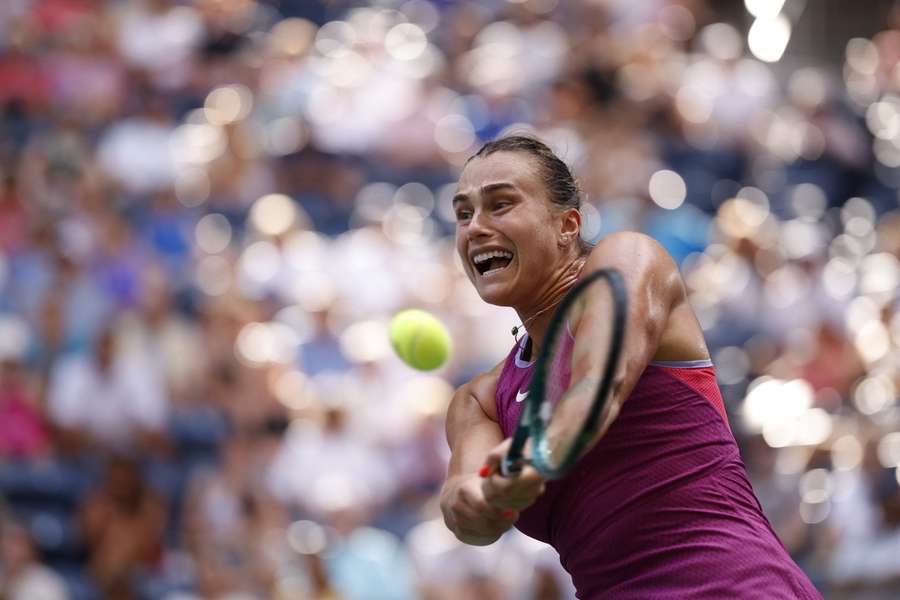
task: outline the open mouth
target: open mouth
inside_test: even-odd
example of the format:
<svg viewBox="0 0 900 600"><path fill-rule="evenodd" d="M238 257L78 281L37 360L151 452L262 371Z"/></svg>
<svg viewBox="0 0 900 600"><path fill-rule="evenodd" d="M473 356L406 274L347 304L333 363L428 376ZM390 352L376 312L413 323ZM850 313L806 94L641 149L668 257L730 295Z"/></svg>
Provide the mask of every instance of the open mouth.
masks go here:
<svg viewBox="0 0 900 600"><path fill-rule="evenodd" d="M472 260L474 267L480 275L485 276L492 275L506 268L511 262L513 257L513 253L503 250L495 250L476 254Z"/></svg>

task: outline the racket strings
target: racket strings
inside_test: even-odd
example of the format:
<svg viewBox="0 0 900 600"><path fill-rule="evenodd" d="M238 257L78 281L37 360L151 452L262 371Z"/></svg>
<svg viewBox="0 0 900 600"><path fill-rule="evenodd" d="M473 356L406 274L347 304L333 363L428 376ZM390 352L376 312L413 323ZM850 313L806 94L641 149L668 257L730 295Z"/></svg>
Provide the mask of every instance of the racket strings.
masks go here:
<svg viewBox="0 0 900 600"><path fill-rule="evenodd" d="M520 470L522 462L532 464L548 479L558 479L564 476L575 463L594 433L612 380L624 337L627 297L622 275L614 269L604 269L588 275L568 292L549 324L547 337L539 351L527 401L503 463L504 474ZM579 381L572 381L574 368L573 359L578 360ZM594 312L601 313L606 303L611 309L609 316L600 317ZM577 322L579 341L576 355L576 340L571 326ZM601 327L596 326L598 317L606 319ZM582 364L591 367L582 374Z"/></svg>
<svg viewBox="0 0 900 600"><path fill-rule="evenodd" d="M595 399L600 381L592 378L573 382L573 356L576 344L572 324L581 322L583 315L583 305L573 301L561 316L562 320L549 341L546 370L544 376L544 400L538 411L538 419L544 424L540 448L550 466L557 469L567 460L571 449L577 446ZM582 298L589 296L599 299L610 296L610 288L605 280L597 280L581 290ZM597 360L608 345L608 339L598 339L592 354L592 360ZM598 335L595 330L591 335Z"/></svg>
<svg viewBox="0 0 900 600"><path fill-rule="evenodd" d="M571 370L571 358L574 345L574 340L565 327L552 341L552 354L553 358L548 368L546 383L545 401L549 402L551 406L556 407L564 396L570 384Z"/></svg>
<svg viewBox="0 0 900 600"><path fill-rule="evenodd" d="M571 362L574 345L574 339L568 327L560 327L557 334L550 341L551 359L548 364L545 380L544 398L539 410L539 419L544 422L546 428L551 422L561 403L563 403L571 383ZM550 461L558 461L565 453L571 442L565 430L558 427L554 427L547 431L547 437L543 437L540 450Z"/></svg>

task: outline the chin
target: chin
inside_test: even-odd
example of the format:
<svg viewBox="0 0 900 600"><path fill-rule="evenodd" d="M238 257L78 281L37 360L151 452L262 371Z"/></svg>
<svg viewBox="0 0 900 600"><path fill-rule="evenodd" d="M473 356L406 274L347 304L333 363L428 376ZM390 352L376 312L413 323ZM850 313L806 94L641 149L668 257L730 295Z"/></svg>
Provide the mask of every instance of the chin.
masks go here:
<svg viewBox="0 0 900 600"><path fill-rule="evenodd" d="M509 307L514 305L512 295L507 286L490 285L476 286L476 290L479 295L486 303L497 306Z"/></svg>

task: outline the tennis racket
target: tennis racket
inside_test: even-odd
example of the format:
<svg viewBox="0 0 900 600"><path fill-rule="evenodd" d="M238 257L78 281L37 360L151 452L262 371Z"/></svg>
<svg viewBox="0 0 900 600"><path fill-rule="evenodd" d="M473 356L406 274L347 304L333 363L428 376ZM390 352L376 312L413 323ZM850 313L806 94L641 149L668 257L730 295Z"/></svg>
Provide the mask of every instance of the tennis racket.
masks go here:
<svg viewBox="0 0 900 600"><path fill-rule="evenodd" d="M501 473L505 476L515 475L527 464L534 466L545 479L561 479L572 468L600 425L599 418L609 395L624 339L627 308L627 296L623 275L616 269L601 269L586 276L568 291L553 315L537 359L525 402L507 454L501 464ZM585 378L577 382L571 380L574 341L573 328L578 329L584 320L597 317L584 311L589 302L594 307L605 304L611 307L612 317L603 339L596 340L605 350L599 378ZM531 440L530 456L525 457L526 445Z"/></svg>

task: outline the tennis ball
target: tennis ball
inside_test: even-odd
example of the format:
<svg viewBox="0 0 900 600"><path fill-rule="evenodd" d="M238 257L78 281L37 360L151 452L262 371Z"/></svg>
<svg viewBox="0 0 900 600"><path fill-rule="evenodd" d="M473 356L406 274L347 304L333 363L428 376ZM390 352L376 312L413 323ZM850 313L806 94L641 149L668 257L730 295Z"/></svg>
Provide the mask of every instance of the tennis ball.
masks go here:
<svg viewBox="0 0 900 600"><path fill-rule="evenodd" d="M445 326L435 317L426 311L417 309L407 309L396 314L390 323L390 341L395 351L400 358L409 365L417 369L425 371L436 369L445 363L452 350L452 344L450 336Z"/></svg>

